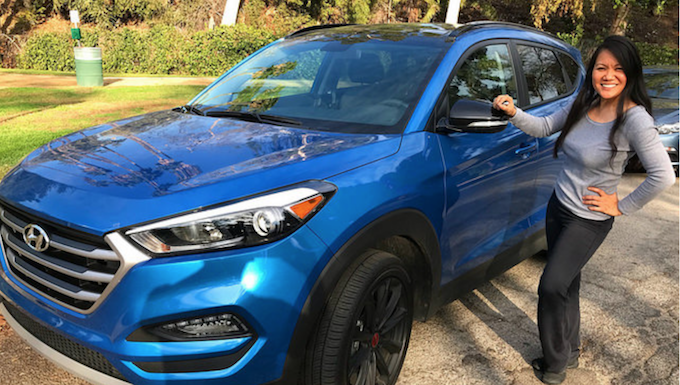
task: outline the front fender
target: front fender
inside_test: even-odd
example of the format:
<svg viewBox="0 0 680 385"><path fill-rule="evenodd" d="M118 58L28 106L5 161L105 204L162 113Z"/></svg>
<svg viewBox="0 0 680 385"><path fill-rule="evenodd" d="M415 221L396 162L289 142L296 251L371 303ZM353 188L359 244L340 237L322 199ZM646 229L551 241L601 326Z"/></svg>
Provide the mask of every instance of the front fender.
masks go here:
<svg viewBox="0 0 680 385"><path fill-rule="evenodd" d="M429 316L434 309L430 306L439 287L441 266L441 257L436 233L431 223L422 212L412 209L402 209L383 216L368 224L347 241L330 260L320 274L305 302L293 334L280 383L289 384L296 384L302 371L306 349L317 323L325 308L326 304L336 285L351 264L366 250L371 248L382 249L404 259L409 271L414 275L416 317L423 319ZM415 248L409 251L405 244L406 240Z"/></svg>

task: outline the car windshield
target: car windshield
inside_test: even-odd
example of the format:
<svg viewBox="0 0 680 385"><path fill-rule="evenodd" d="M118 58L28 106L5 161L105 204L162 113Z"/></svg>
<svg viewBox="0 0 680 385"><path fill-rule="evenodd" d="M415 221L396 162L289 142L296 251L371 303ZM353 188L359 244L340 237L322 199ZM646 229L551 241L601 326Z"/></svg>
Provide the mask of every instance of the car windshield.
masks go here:
<svg viewBox="0 0 680 385"><path fill-rule="evenodd" d="M250 116L265 122L267 117L289 118L310 129L350 133L401 133L428 81L449 45L444 40L416 36L397 39L383 39L364 34L363 38L317 36L310 39L282 40L262 51L245 62L192 101L192 105L207 115L223 117Z"/></svg>
<svg viewBox="0 0 680 385"><path fill-rule="evenodd" d="M653 98L678 100L680 95L679 80L678 72L666 71L665 72L651 73L645 73L644 76L649 96Z"/></svg>

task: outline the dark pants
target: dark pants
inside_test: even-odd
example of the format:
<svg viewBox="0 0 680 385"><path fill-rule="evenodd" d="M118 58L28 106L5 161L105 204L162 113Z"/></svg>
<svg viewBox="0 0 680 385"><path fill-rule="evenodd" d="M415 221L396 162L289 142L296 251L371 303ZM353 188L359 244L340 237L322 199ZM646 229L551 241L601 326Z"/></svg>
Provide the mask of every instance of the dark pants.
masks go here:
<svg viewBox="0 0 680 385"><path fill-rule="evenodd" d="M551 372L560 372L565 369L570 358L579 354L580 341L579 334L580 315L579 304L579 294L581 270L602 243L612 226L614 217L603 221L589 220L578 217L561 205L553 192L547 209L546 222L546 231L548 247L547 262L538 287L538 328L544 356L544 370Z"/></svg>

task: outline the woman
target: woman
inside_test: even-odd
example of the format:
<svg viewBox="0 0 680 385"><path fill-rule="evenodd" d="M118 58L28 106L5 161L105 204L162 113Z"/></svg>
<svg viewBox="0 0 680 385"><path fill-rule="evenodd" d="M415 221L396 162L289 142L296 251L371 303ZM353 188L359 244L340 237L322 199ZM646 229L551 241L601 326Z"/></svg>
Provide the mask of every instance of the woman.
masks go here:
<svg viewBox="0 0 680 385"><path fill-rule="evenodd" d="M651 115L651 104L643 81L641 60L635 46L626 37L610 36L597 48L588 66L584 85L572 105L549 116L541 118L532 116L515 107L511 96L501 95L495 98L493 107L510 116L510 121L529 135L543 137L562 131L554 147L554 157L563 150L564 166L557 179L555 190L549 202L546 217L546 231L548 246L547 263L539 284L538 319L539 334L544 356L533 361L532 365L541 381L548 384L560 384L566 377L566 369L578 367L579 347L579 291L581 270L603 241L611 228L615 216L632 214L676 181L669 159L654 127ZM625 198L619 200L616 190L625 166L633 151L637 153L648 174L644 182Z"/></svg>

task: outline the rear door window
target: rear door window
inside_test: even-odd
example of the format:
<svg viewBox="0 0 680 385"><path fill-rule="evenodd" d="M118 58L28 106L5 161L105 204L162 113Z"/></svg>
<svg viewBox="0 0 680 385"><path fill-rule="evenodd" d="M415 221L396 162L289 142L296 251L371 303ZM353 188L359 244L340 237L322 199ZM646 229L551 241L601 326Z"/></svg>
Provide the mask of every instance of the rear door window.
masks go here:
<svg viewBox="0 0 680 385"><path fill-rule="evenodd" d="M567 93L569 89L566 82L562 68L555 54L552 50L533 46L518 45L517 48L524 75L525 76L530 105L539 103L556 98Z"/></svg>
<svg viewBox="0 0 680 385"><path fill-rule="evenodd" d="M579 66L572 57L566 54L560 52L558 55L562 64L563 65L571 85L570 89L574 87L577 81L578 76L579 72Z"/></svg>

